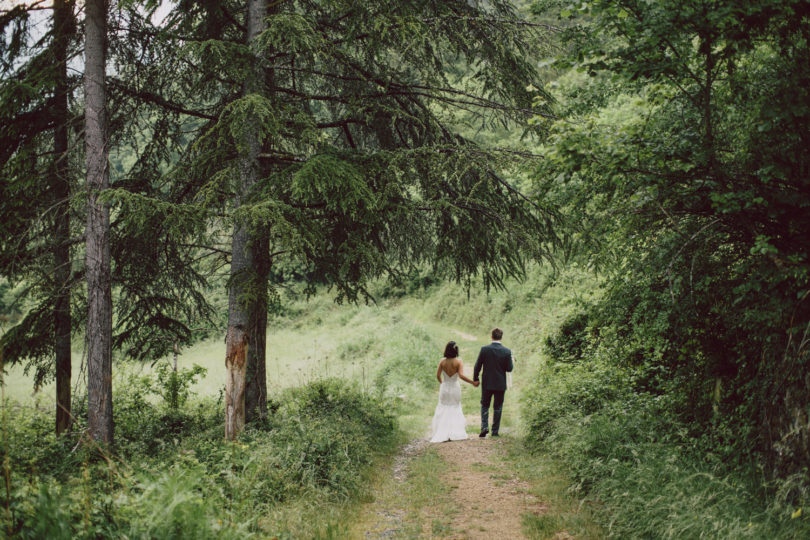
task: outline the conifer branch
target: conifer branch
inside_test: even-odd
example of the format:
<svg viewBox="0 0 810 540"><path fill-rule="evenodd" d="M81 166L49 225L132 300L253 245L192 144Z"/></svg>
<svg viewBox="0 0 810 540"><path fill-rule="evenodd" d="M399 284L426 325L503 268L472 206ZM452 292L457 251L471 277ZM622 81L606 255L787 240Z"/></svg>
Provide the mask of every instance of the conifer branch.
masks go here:
<svg viewBox="0 0 810 540"><path fill-rule="evenodd" d="M208 120L217 120L217 116L206 114L202 112L184 107L178 104L169 101L154 93L143 90L136 90L129 87L118 79L112 77L108 77L108 81L112 87L131 97L139 98L147 102L157 105L174 112Z"/></svg>

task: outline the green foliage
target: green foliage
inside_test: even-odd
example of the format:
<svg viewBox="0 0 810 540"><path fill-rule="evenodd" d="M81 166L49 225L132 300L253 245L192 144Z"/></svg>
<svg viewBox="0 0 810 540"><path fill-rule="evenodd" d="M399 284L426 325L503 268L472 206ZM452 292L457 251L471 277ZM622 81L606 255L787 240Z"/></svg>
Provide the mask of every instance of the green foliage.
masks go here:
<svg viewBox="0 0 810 540"><path fill-rule="evenodd" d="M219 489L215 479L206 474L205 468L189 459L175 464L160 473L145 473L133 483L130 494L115 501L121 509L121 518L126 524L126 535L137 538L208 539L229 538L251 538L251 519L238 523L229 522L221 505L224 501L210 495L210 491Z"/></svg>
<svg viewBox="0 0 810 540"><path fill-rule="evenodd" d="M652 313L656 294L647 290L642 279L637 288L623 287L625 296L618 298L609 292L588 308L579 307L549 331L543 351L550 359L542 362L531 387L524 393L523 414L527 428L526 442L530 449L551 454L568 468L571 485L579 497L596 502L605 531L619 538L800 538L810 533L810 526L799 510L808 506L810 492L804 472L779 480L764 479L762 462L750 457L750 434L741 433L741 421L723 416L711 407L712 388L675 378L650 359L656 358L655 343L661 343L660 333L669 328L668 321L649 317L634 319L639 312ZM539 531L554 524L531 520L526 526ZM683 403L682 388L691 387L692 407ZM697 404L708 403L708 413L699 413ZM627 309L639 300L641 307ZM573 354L579 359L570 363Z"/></svg>
<svg viewBox="0 0 810 540"><path fill-rule="evenodd" d="M585 352L584 349L587 343L587 331L589 315L585 312L577 312L564 321L557 333L546 337L545 344L545 351L552 360L559 362L575 362L581 360Z"/></svg>
<svg viewBox="0 0 810 540"><path fill-rule="evenodd" d="M0 324L4 325L10 322L14 323L18 320L21 314L20 308L16 305L14 291L6 279L0 279Z"/></svg>
<svg viewBox="0 0 810 540"><path fill-rule="evenodd" d="M76 443L72 434L53 438L49 414L5 404L5 440L11 473L11 523L4 512L3 531L10 527L15 538L243 538L283 533L283 525L259 521L271 509L302 498L335 503L357 496L365 481L364 473L376 455L393 450L397 425L391 405L382 396L365 394L354 385L338 380L320 380L277 396L267 426L246 429L241 441L230 443L222 438L221 404L210 398L190 406L189 401L180 399L177 409L147 401L148 394L169 391L156 377L136 377L118 384L114 409L117 432L117 453L99 461L92 450ZM197 369L182 370L185 382L189 382Z"/></svg>
<svg viewBox="0 0 810 540"><path fill-rule="evenodd" d="M11 537L30 539L50 538L63 539L82 538L93 538L111 532L109 528L92 526L84 520L85 515L82 511L82 502L81 492L60 486L54 482L47 480L40 481L36 480L30 483L13 483L10 498L11 521L5 514L4 532L11 531Z"/></svg>
<svg viewBox="0 0 810 540"><path fill-rule="evenodd" d="M314 382L294 392L290 399L282 398L291 414L299 416L303 424L308 420L323 420L338 425L344 420L361 428L360 440L364 440L368 443L374 441L383 448L390 442L396 424L393 411L387 409L387 404L382 395L368 395L358 391L357 386L338 379L328 379Z"/></svg>
<svg viewBox="0 0 810 540"><path fill-rule="evenodd" d="M635 399L607 402L593 415L575 411L557 419L544 447L571 467L577 489L604 502L608 531L619 537L692 538L707 536L715 538L794 538L805 536L810 529L806 520L790 518L794 511L807 504L806 492L794 492L789 503L774 489L768 490L769 496L763 500L756 476L727 471L711 437L705 436L695 442L672 415L670 404L660 397L638 395Z"/></svg>
<svg viewBox="0 0 810 540"><path fill-rule="evenodd" d="M549 453L568 467L578 496L598 500L605 529L617 537L686 538L709 536L716 538L793 538L805 536L809 529L806 521L790 516L808 503L806 482L802 475L772 484L762 483L761 470L750 463L729 467L730 453L737 451L734 423L716 422L709 431L697 431L680 419L677 394L649 394L641 389L636 370L618 367L592 355L606 353L587 345L588 356L576 363L550 363L542 365L532 387L524 395L524 416L528 427L527 440L529 447ZM564 323L556 331L554 342L560 342ZM526 525L541 530L545 523L533 522Z"/></svg>
<svg viewBox="0 0 810 540"><path fill-rule="evenodd" d="M536 178L537 196L562 209L573 241L563 255L602 270L606 277L605 296L589 309L587 354L632 369L631 381L636 391L669 395L675 416L697 431L711 430L718 414L732 433L729 460L764 459L770 472L785 477L810 467L798 433L805 430L808 388L795 377L807 367L807 347L798 345L810 319L810 305L804 299L810 284L806 148L810 111L807 106L810 25L797 3L766 0L751 2L584 2L576 11L563 2L546 2L537 9L558 9L564 21L567 51L556 67L571 70L554 81L554 91L569 118L552 123ZM561 357L583 348L576 332L551 337L550 352Z"/></svg>
<svg viewBox="0 0 810 540"><path fill-rule="evenodd" d="M83 77L71 71L61 81L59 56L65 55L69 66L82 52L76 5L68 2L62 16L67 18L62 28L55 28L56 12L31 18L29 11L37 7L18 6L2 15L0 26L7 32L0 47L2 78L0 89L0 137L5 143L0 151L0 202L3 217L0 234L0 276L19 286L23 317L1 338L7 364L22 362L36 372L36 386L53 377L54 335L53 310L64 301L71 304L72 331L81 332L85 307L82 274L85 195L77 188L84 160L84 132L79 129L83 105L79 88ZM210 322L211 311L203 292L207 289L209 272L201 270L196 246L208 231L198 205L172 205L175 187L161 177L186 143L186 125L175 114L163 115L150 90L133 91L127 80L134 76L147 87L171 86L171 67L159 74L154 61L164 56L159 42L143 38L143 19L154 13L154 3L122 2L114 15L126 32L110 34L108 48L115 73L106 80L109 117L112 190L100 199L113 205L111 247L116 316L115 348L144 359L161 358L175 341L186 344L205 334L197 328ZM53 145L63 129L67 147L60 150ZM64 96L68 103L63 117L57 104ZM128 59L138 57L137 76Z"/></svg>
<svg viewBox="0 0 810 540"><path fill-rule="evenodd" d="M163 398L166 405L172 410L177 410L184 405L188 399L190 391L190 386L195 383L198 377L204 377L207 372L205 368L194 363L192 368L182 368L175 370L170 366L168 362L162 362L157 364L155 371L155 386L158 393Z"/></svg>
<svg viewBox="0 0 810 540"><path fill-rule="evenodd" d="M409 2L397 5L338 1L325 4L302 1L272 6L263 32L247 46L231 4L218 9L184 3L167 22L159 46L170 49L163 63L176 65L175 84L165 90L183 96L184 107L208 119L195 127L192 143L168 176L186 186L176 203L193 202L206 210L219 228L245 224L251 234L269 235L272 263L302 268L310 293L317 283L335 288L338 300L368 298L367 282L383 275L399 280L425 264L460 281L481 273L486 286L502 286L504 277L523 273L526 258L545 256L554 240L551 210L533 205L519 194L505 173L516 163L514 154L476 145L456 134L454 115L460 112L482 122L523 126L531 110L546 111L546 92L526 89L536 76L526 54L536 48L532 26L524 25L509 1L476 6L463 2ZM239 164L248 130L255 130L261 145L258 183L234 205L240 182ZM264 71L264 78L253 94L238 98L246 76L256 68ZM176 44L174 35L195 36ZM252 295L264 294L261 286Z"/></svg>
<svg viewBox="0 0 810 540"><path fill-rule="evenodd" d="M532 444L541 444L551 433L557 421L573 413L584 414L591 414L599 410L606 404L629 396L627 377L611 366L592 362L578 364L556 364L542 368L535 380L535 387L529 391L524 399L524 406L531 414L526 420L529 431L527 438Z"/></svg>

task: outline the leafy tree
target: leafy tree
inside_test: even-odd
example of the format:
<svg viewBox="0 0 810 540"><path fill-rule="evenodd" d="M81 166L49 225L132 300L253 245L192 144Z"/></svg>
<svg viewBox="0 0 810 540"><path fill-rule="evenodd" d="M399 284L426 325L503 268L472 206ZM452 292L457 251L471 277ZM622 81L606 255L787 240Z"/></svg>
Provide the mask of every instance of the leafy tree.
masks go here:
<svg viewBox="0 0 810 540"><path fill-rule="evenodd" d="M580 122L555 125L547 161L540 169L541 194L563 205L580 226L579 233L602 247L593 261L608 272L608 293L593 314L593 326L603 327L601 341L618 359L639 369L641 389L678 395L682 415L701 428L721 422L731 426L736 439L723 442L736 449L763 451L775 471L783 474L809 465L802 449L806 430L807 390L796 376L806 367L808 350L798 337L805 334L810 316L805 292L810 284L807 153L810 113L807 91L810 73L806 3L758 1L744 3L696 0L688 2L591 2L584 4L588 16L569 28L575 51L566 63L594 76L592 108L571 110ZM753 427L756 437L746 437Z"/></svg>

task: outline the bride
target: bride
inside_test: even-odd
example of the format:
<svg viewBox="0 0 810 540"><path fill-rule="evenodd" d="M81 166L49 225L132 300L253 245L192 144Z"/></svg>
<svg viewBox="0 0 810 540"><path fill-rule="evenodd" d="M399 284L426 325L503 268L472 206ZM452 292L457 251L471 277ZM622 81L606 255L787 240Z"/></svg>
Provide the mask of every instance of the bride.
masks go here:
<svg viewBox="0 0 810 540"><path fill-rule="evenodd" d="M471 380L463 374L463 363L458 356L459 352L458 347L454 341L450 341L445 347L444 356L439 363L436 376L440 385L438 402L432 422L432 436L430 442L442 442L450 440L463 440L468 438L466 432L466 421L461 408L461 390L459 379L477 387L479 382Z"/></svg>

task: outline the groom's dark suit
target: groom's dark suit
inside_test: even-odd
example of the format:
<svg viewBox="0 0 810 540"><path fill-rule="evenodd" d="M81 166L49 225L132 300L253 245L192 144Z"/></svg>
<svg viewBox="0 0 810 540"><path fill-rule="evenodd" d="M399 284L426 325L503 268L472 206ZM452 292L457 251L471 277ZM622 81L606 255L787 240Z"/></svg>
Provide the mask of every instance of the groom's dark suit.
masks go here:
<svg viewBox="0 0 810 540"><path fill-rule="evenodd" d="M494 342L489 345L482 347L474 368L473 381L479 381L479 374L483 370L481 386L482 390L481 405L481 423L482 437L488 430L488 420L490 404L494 396L492 435L498 435L504 397L507 388L506 373L513 370L512 351L498 342Z"/></svg>

